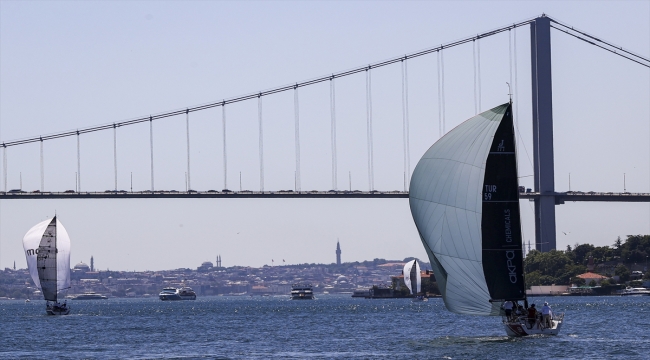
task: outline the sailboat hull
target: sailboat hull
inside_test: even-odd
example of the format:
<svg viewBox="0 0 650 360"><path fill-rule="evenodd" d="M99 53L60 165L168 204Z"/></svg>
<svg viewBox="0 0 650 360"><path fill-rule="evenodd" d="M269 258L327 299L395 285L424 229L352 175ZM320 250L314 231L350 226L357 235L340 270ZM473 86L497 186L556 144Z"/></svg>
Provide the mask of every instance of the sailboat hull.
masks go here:
<svg viewBox="0 0 650 360"><path fill-rule="evenodd" d="M70 312L70 307L68 306L63 307L49 304L46 307L46 313L49 315L68 315Z"/></svg>
<svg viewBox="0 0 650 360"><path fill-rule="evenodd" d="M542 325L540 321L536 321L536 323L531 325L525 318L509 321L504 318L503 324L505 328L507 335L513 337L520 337L534 335L558 335L561 329L563 322L563 316L556 319L551 320L552 327L546 327Z"/></svg>

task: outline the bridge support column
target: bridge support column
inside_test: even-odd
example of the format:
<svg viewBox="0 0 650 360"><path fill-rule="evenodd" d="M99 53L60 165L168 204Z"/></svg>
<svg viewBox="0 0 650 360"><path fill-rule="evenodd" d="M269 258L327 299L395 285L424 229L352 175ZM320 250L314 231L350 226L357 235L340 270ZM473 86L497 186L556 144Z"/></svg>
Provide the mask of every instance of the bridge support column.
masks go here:
<svg viewBox="0 0 650 360"><path fill-rule="evenodd" d="M533 143L534 151L534 189L542 195L535 201L535 215L536 249L545 252L556 249L556 237L555 206L553 136L552 91L550 18L543 16L531 23L531 58L532 92Z"/></svg>

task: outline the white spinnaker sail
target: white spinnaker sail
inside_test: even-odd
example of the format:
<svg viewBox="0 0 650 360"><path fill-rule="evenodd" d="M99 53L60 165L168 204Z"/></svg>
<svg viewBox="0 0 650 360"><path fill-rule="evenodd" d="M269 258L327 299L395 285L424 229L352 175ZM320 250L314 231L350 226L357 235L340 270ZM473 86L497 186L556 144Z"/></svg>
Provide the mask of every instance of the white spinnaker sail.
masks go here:
<svg viewBox="0 0 650 360"><path fill-rule="evenodd" d="M23 239L23 243L28 269L36 287L40 290L41 286L38 273L37 264L37 251L43 235L52 219L48 219L32 227L25 235Z"/></svg>
<svg viewBox="0 0 650 360"><path fill-rule="evenodd" d="M446 306L450 311L463 314L486 315L499 315L499 304L491 304L482 264L482 239L481 230L482 208L482 191L486 162L495 133L508 106L505 104L477 115L461 124L446 134L427 150L415 168L411 179L409 200L413 218L430 260L431 265Z"/></svg>
<svg viewBox="0 0 650 360"><path fill-rule="evenodd" d="M70 239L67 231L57 217L57 247L58 251L57 256L57 291L59 291L70 288Z"/></svg>
<svg viewBox="0 0 650 360"><path fill-rule="evenodd" d="M413 294L412 284L411 275L411 270L415 262L415 260L413 260L406 263L403 269L403 273L405 286L409 289L410 293Z"/></svg>
<svg viewBox="0 0 650 360"><path fill-rule="evenodd" d="M58 219L56 219L56 261L57 273L56 284L57 292L70 288L70 241L68 233ZM53 219L48 219L32 227L26 234L23 239L23 243L28 269L36 287L42 290L41 281L40 282L37 261L37 256L39 247L46 231Z"/></svg>
<svg viewBox="0 0 650 360"><path fill-rule="evenodd" d="M421 272L419 264L415 259L414 262L415 261L414 266L415 264L416 283L416 287L415 292L416 294L421 292Z"/></svg>
<svg viewBox="0 0 650 360"><path fill-rule="evenodd" d="M403 269L404 278L404 282L408 289L409 289L410 293L414 295L421 292L421 276L419 264L415 259L406 263ZM413 279L411 275L414 271L415 279ZM415 280L415 288L413 288L413 280Z"/></svg>

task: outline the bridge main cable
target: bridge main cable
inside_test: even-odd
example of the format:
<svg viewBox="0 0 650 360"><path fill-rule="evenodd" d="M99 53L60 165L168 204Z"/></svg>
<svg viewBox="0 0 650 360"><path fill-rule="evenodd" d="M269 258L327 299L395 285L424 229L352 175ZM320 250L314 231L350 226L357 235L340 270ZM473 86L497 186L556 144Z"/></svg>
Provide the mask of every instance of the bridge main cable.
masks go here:
<svg viewBox="0 0 650 360"><path fill-rule="evenodd" d="M77 133L82 134L111 129L111 128L132 125L148 121L156 120L185 114L191 112L199 111L253 99L282 92L294 90L298 88L316 84L334 79L364 72L368 70L402 62L402 61L438 52L442 50L471 42L481 38L492 36L507 31L530 24L536 18L531 18L513 24L434 47L367 65L308 80L278 87L205 104L137 118L129 120L68 131L35 137L3 142L0 146L7 147L48 140L77 135Z"/></svg>

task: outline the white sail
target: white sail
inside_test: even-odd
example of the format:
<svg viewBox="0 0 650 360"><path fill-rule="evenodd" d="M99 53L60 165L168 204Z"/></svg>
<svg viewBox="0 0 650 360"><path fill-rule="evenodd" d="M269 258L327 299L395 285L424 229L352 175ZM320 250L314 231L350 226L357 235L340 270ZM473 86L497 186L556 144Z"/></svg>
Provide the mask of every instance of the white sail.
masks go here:
<svg viewBox="0 0 650 360"><path fill-rule="evenodd" d="M410 293L413 294L411 275L411 270L415 262L415 260L413 260L406 263L403 269L403 273L405 286L409 289Z"/></svg>
<svg viewBox="0 0 650 360"><path fill-rule="evenodd" d="M23 244L28 268L33 281L36 287L41 291L41 286L37 266L37 252L43 235L52 219L48 219L32 227L25 235L23 239Z"/></svg>
<svg viewBox="0 0 650 360"><path fill-rule="evenodd" d="M23 239L23 245L29 271L36 287L40 289L48 300L56 300L56 295L59 291L70 288L70 241L68 233L57 218L46 220L32 227L26 234ZM52 254L54 258L47 261L47 269L43 266L39 269L39 250L46 251L48 243L52 243Z"/></svg>
<svg viewBox="0 0 650 360"><path fill-rule="evenodd" d="M406 263L403 269L404 278L404 282L406 286L409 290L412 295L414 295L421 292L421 274L419 264L415 259ZM414 272L415 278L411 277ZM415 285L413 282L415 279Z"/></svg>
<svg viewBox="0 0 650 360"><path fill-rule="evenodd" d="M490 315L498 314L500 304L492 304L483 269L481 224L482 208L482 191L486 162L495 133L508 106L506 104L477 115L459 125L441 138L425 153L417 165L412 176L409 195L411 211L420 236L431 261L431 265L446 306L450 311L463 314Z"/></svg>
<svg viewBox="0 0 650 360"><path fill-rule="evenodd" d="M416 280L416 289L415 294L417 294L421 292L421 272L419 264L415 259L414 262L415 261L414 266L415 264Z"/></svg>
<svg viewBox="0 0 650 360"><path fill-rule="evenodd" d="M57 217L57 251L58 249L57 258L57 292L70 288L70 248L71 250L69 234Z"/></svg>

